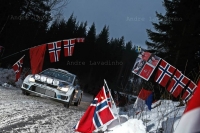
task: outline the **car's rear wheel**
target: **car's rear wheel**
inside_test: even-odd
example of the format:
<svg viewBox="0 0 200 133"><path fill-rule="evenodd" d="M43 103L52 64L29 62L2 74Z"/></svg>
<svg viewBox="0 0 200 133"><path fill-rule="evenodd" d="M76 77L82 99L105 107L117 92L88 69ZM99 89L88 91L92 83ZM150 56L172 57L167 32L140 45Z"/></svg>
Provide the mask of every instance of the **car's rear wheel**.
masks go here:
<svg viewBox="0 0 200 133"><path fill-rule="evenodd" d="M80 105L82 99L82 95L81 94L80 100L78 104Z"/></svg>
<svg viewBox="0 0 200 133"><path fill-rule="evenodd" d="M80 97L77 102L74 102L74 105L77 106L78 106L80 102Z"/></svg>
<svg viewBox="0 0 200 133"><path fill-rule="evenodd" d="M74 103L75 107L76 106L80 105L82 98L82 93L81 95L77 102Z"/></svg>

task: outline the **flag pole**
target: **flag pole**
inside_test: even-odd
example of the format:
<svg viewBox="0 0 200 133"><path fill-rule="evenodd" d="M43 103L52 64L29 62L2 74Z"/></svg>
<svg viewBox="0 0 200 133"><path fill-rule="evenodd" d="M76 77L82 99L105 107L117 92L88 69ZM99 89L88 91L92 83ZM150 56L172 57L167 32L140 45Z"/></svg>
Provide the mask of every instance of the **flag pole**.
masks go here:
<svg viewBox="0 0 200 133"><path fill-rule="evenodd" d="M25 49L15 53L2 58L2 60L8 58L9 57L17 54L25 51L30 49L31 48L26 48L28 49Z"/></svg>
<svg viewBox="0 0 200 133"><path fill-rule="evenodd" d="M25 56L24 54L15 64L14 62L14 65Z"/></svg>
<svg viewBox="0 0 200 133"><path fill-rule="evenodd" d="M26 51L32 48L34 48L34 47L40 46L45 44L37 45L37 46L34 46L20 51L7 56L2 58L1 58L2 60L17 54ZM46 43L45 43L46 44Z"/></svg>
<svg viewBox="0 0 200 133"><path fill-rule="evenodd" d="M119 123L120 123L120 119L116 106L113 98L109 88L105 79L104 78L104 82L106 86L107 87L110 94L111 98L114 103L114 107L117 113L117 115ZM112 103L112 102L111 101L111 103Z"/></svg>

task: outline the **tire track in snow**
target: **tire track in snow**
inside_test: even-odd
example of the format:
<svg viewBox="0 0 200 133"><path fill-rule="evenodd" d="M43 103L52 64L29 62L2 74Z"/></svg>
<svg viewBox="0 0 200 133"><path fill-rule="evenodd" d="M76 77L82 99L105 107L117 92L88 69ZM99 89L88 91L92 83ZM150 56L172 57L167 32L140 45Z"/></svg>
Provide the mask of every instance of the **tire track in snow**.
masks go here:
<svg viewBox="0 0 200 133"><path fill-rule="evenodd" d="M47 98L38 97L33 95L29 96L22 95L20 89L13 89L0 87L0 133L8 133L6 132L13 133L25 133L29 132L34 133L36 132L41 133L73 133L73 129L72 129L81 117L90 103L88 102L81 102L81 103L80 107L70 106L70 108L68 109L64 107L62 103L57 102Z"/></svg>

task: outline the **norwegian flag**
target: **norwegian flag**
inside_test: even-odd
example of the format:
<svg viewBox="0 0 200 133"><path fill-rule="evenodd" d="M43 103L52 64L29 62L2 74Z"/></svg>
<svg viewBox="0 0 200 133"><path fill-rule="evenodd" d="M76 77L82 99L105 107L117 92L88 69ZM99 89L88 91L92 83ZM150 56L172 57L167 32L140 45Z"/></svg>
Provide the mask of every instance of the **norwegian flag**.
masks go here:
<svg viewBox="0 0 200 133"><path fill-rule="evenodd" d="M50 59L50 62L58 62L60 58L61 45L61 41L56 42L48 43L48 47Z"/></svg>
<svg viewBox="0 0 200 133"><path fill-rule="evenodd" d="M190 100L193 94L197 87L197 85L192 81L191 80L183 95L182 98L183 99L187 102Z"/></svg>
<svg viewBox="0 0 200 133"><path fill-rule="evenodd" d="M85 40L85 38L76 38L76 42L79 43L80 42L84 42Z"/></svg>
<svg viewBox="0 0 200 133"><path fill-rule="evenodd" d="M22 69L23 61L24 56L18 60L13 66L14 67L12 67L16 74L16 78L15 82L17 82L19 80L21 73Z"/></svg>
<svg viewBox="0 0 200 133"><path fill-rule="evenodd" d="M180 120L174 132L175 133L200 133L200 125L199 127L200 121L200 102L199 98L200 94L200 83L199 81L198 86L194 93L192 97L189 101Z"/></svg>
<svg viewBox="0 0 200 133"><path fill-rule="evenodd" d="M176 70L176 71L173 78L172 79L168 87L167 88L168 91L175 97L177 97L182 91L186 86L188 84L189 80L189 79L182 74L179 70Z"/></svg>
<svg viewBox="0 0 200 133"><path fill-rule="evenodd" d="M109 122L110 122L115 119L115 117L113 113L108 104L107 98L106 95L105 89L103 86L102 88L93 101L84 114L80 120L74 128L75 128L75 131L86 133L91 133L96 129Z"/></svg>
<svg viewBox="0 0 200 133"><path fill-rule="evenodd" d="M63 40L64 44L64 53L65 57L70 56L74 55L73 54L75 43L75 39L70 39L66 40Z"/></svg>
<svg viewBox="0 0 200 133"><path fill-rule="evenodd" d="M160 65L158 66L158 70L155 76L155 82L158 82L161 86L165 87L167 84L169 80L172 76L176 69L174 68L176 67L174 67L169 64L164 60L163 59L160 61Z"/></svg>

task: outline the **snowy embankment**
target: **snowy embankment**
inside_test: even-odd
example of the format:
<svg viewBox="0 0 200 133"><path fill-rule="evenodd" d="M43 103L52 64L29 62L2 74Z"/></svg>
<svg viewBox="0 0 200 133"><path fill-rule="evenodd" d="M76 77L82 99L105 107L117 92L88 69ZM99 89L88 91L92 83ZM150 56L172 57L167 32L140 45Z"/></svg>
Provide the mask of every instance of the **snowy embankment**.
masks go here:
<svg viewBox="0 0 200 133"><path fill-rule="evenodd" d="M22 79L20 78L18 82L15 82L15 71L14 73L13 69L6 69L0 68L0 85L4 84L4 82L6 86L6 84L11 85L10 87L14 87L13 86L19 88L20 87L22 83Z"/></svg>
<svg viewBox="0 0 200 133"><path fill-rule="evenodd" d="M79 107L72 106L68 109L64 107L61 103L51 100L47 98L39 97L34 95L28 96L22 95L20 88L22 81L20 78L19 82L14 83L15 77L13 70L5 69L0 69L0 85L4 85L0 87L0 132L5 132L14 133L16 132L21 133L25 133L29 132L34 133L34 132L63 133L73 133L73 127L79 120L89 105L92 100L92 95L84 94L81 104ZM165 133L173 133L174 127L175 129L186 106L178 107L175 106L180 103L165 100L161 100L151 105L153 106L160 105L150 111L146 110L136 115L133 108L133 105L129 105L123 108L118 108L119 114L122 115L126 115L129 120L106 131L106 133L146 133L144 132L152 133L156 133L160 132Z"/></svg>
<svg viewBox="0 0 200 133"><path fill-rule="evenodd" d="M118 126L113 127L113 124L111 122L111 126L109 125L106 127L112 127L114 128L108 128L107 132L105 133L122 133L120 132L127 133L173 133L176 128L179 121L184 111L185 107L186 106L176 107L179 103L180 102L174 102L170 100L160 100L152 105L152 107L157 106L150 111L146 107L145 111L143 111L136 115L134 111L133 105L129 105L125 107L121 108L119 108L119 112L120 116L127 116L129 120L125 122L121 122L121 124L118 124ZM118 120L115 120L115 123L119 123Z"/></svg>

